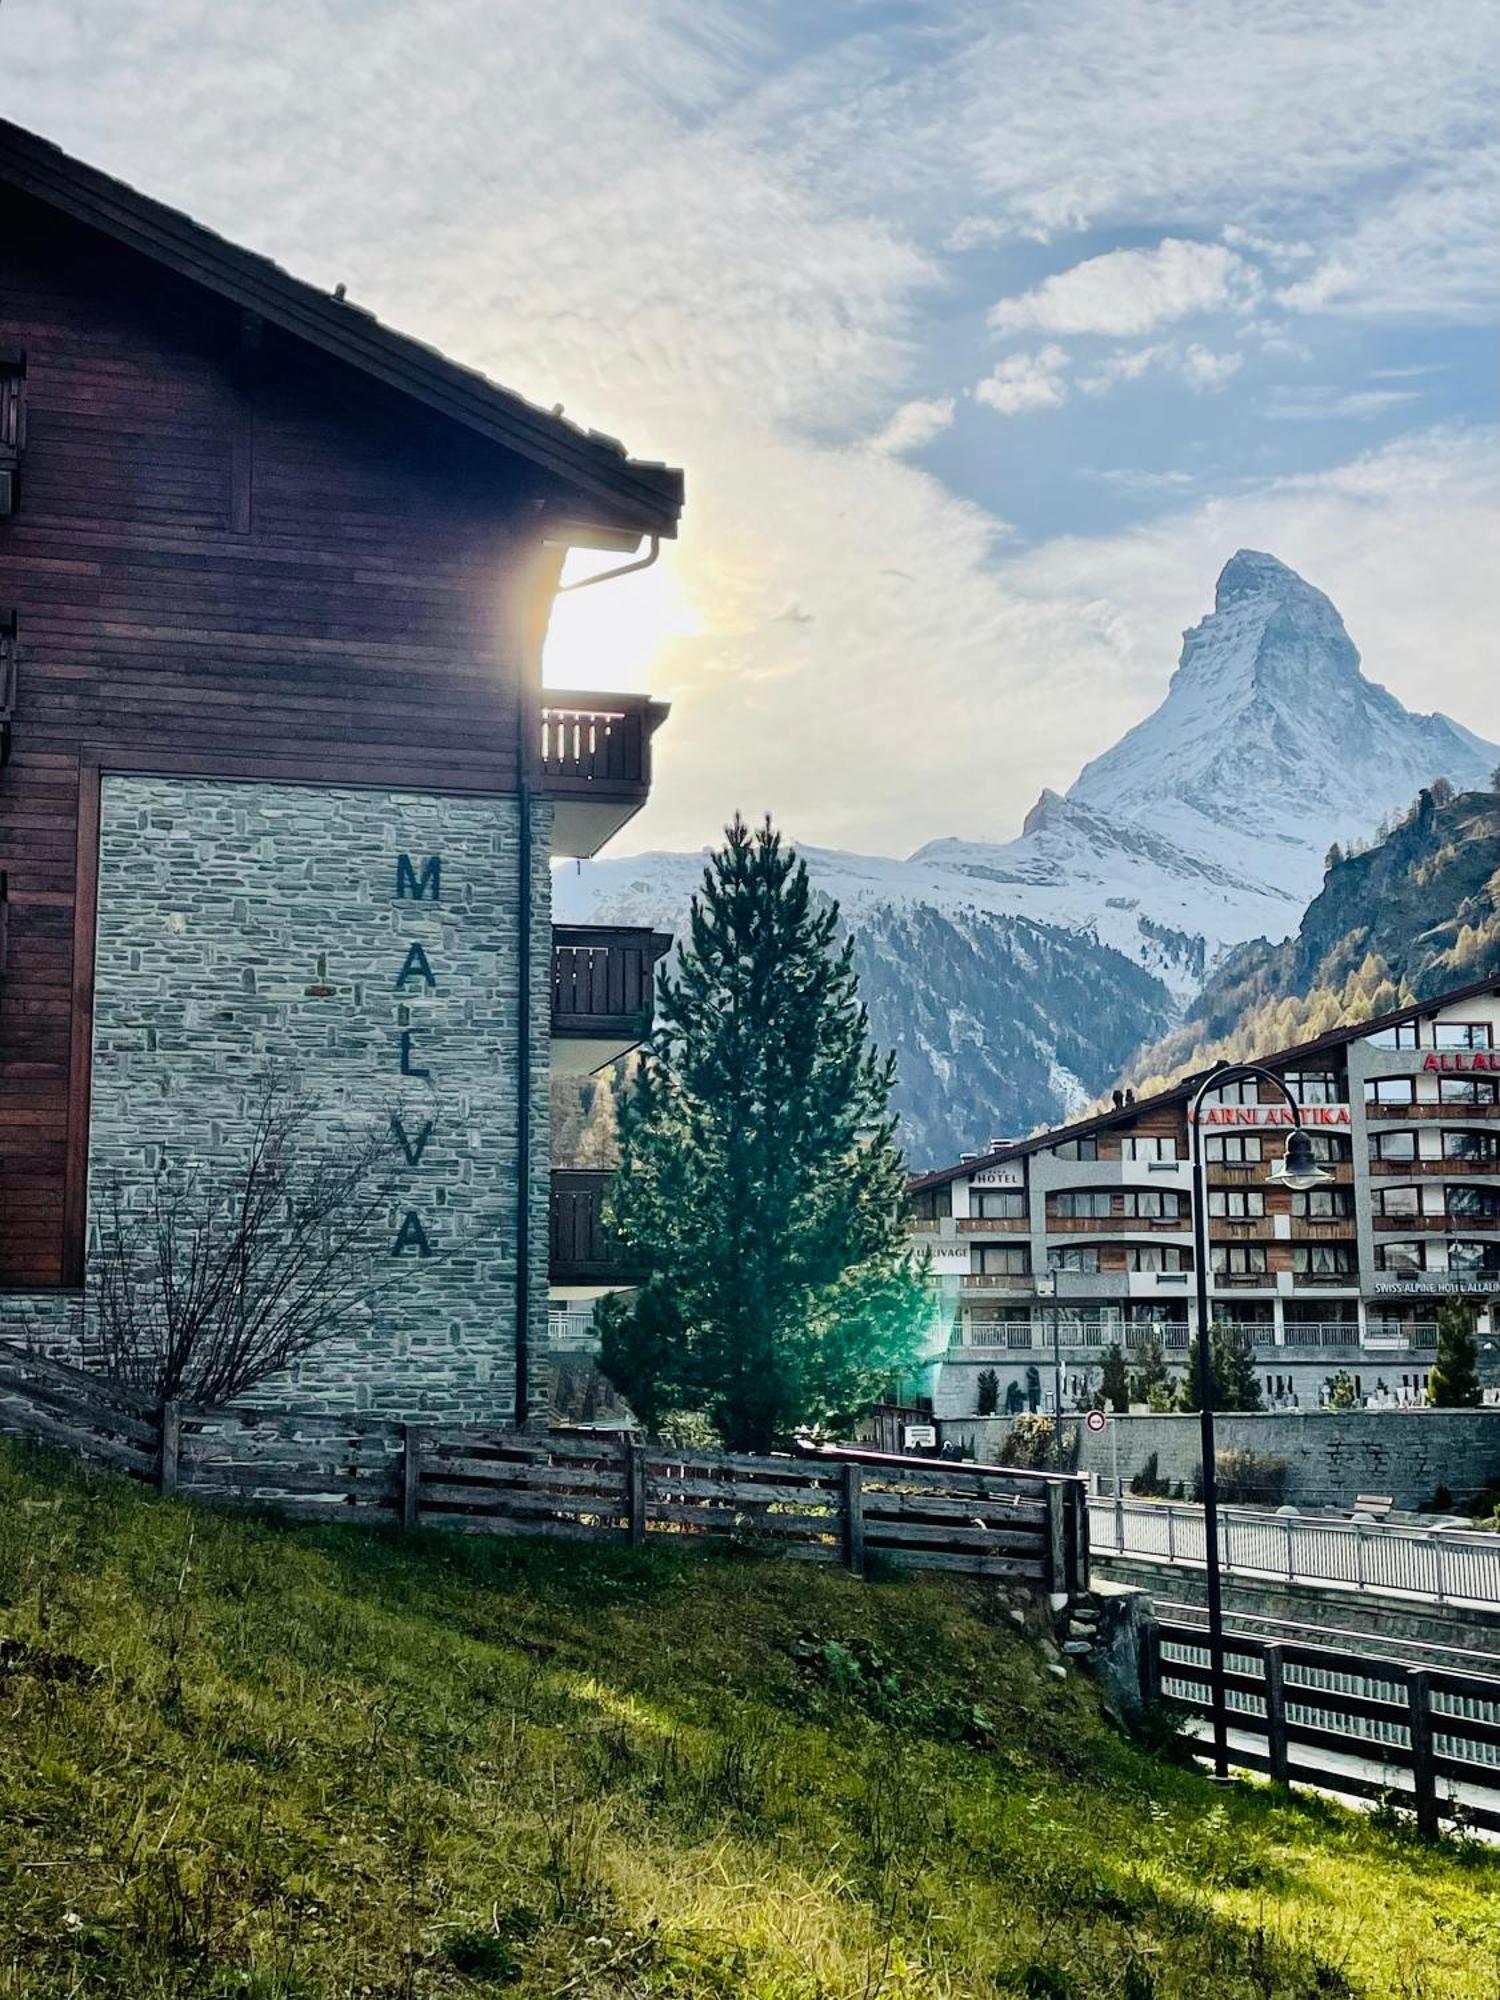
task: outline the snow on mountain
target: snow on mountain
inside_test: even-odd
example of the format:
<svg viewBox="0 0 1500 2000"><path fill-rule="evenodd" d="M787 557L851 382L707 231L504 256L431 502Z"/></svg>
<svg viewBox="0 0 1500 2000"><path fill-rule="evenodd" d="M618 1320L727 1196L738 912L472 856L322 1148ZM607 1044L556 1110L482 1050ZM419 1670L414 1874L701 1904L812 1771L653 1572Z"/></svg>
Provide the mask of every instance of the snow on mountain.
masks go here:
<svg viewBox="0 0 1500 2000"><path fill-rule="evenodd" d="M903 1129L914 1164L932 1164L1006 1133L1062 1117L1111 1081L1137 1039L1161 1033L1229 949L1252 936L1280 938L1295 930L1331 842L1364 835L1439 774L1461 787L1486 783L1500 751L1441 715L1414 715L1360 671L1360 658L1332 602L1271 555L1241 549L1219 575L1214 611L1185 635L1179 664L1160 707L1083 770L1065 798L1045 790L1014 840L994 843L937 839L903 860L802 847L816 889L838 900L856 952L877 1038L899 1052ZM656 853L559 869L553 883L558 921L639 923L677 930L703 871L703 854Z"/></svg>

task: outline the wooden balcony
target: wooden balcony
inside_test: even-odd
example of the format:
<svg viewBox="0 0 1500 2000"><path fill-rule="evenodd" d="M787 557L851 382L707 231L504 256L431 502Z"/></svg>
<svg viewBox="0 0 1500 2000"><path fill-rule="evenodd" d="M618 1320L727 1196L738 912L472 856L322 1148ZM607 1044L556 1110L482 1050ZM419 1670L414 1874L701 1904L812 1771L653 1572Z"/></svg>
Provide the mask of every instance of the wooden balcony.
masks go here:
<svg viewBox="0 0 1500 2000"><path fill-rule="evenodd" d="M1029 1217L1023 1216L1011 1218L989 1218L967 1217L957 1219L958 1233L976 1235L1008 1235L1029 1233Z"/></svg>
<svg viewBox="0 0 1500 2000"><path fill-rule="evenodd" d="M960 1288L970 1294L1005 1296L1033 1296L1035 1288L1035 1277L1030 1274L971 1273L960 1275Z"/></svg>
<svg viewBox="0 0 1500 2000"><path fill-rule="evenodd" d="M1435 1234L1458 1237L1474 1230L1485 1235L1500 1231L1500 1213L1484 1216L1463 1215L1450 1212L1409 1216L1376 1215L1371 1219L1374 1232L1412 1236Z"/></svg>
<svg viewBox="0 0 1500 2000"><path fill-rule="evenodd" d="M1352 1264L1348 1270L1340 1272L1293 1272L1293 1290L1328 1288L1358 1288L1360 1280L1358 1269Z"/></svg>
<svg viewBox="0 0 1500 2000"><path fill-rule="evenodd" d="M1487 1177L1500 1173L1500 1155L1491 1160L1446 1158L1410 1160L1372 1159L1368 1165L1371 1176L1443 1178L1462 1181L1476 1174Z"/></svg>
<svg viewBox="0 0 1500 2000"><path fill-rule="evenodd" d="M1366 1120L1384 1122L1440 1119L1452 1124L1500 1119L1500 1103L1419 1102L1400 1104L1367 1104L1365 1108Z"/></svg>
<svg viewBox="0 0 1500 2000"><path fill-rule="evenodd" d="M1137 1233L1191 1233L1192 1224L1190 1214L1173 1217L1139 1217L1121 1214L1104 1217L1064 1217L1049 1212L1046 1218L1046 1232L1050 1235L1092 1234L1119 1237Z"/></svg>
<svg viewBox="0 0 1500 2000"><path fill-rule="evenodd" d="M536 781L539 791L554 801L553 852L579 858L593 855L645 804L651 784L651 738L668 713L667 706L642 695L548 692L544 693Z"/></svg>
<svg viewBox="0 0 1500 2000"><path fill-rule="evenodd" d="M604 1200L611 1174L607 1171L555 1168L551 1178L549 1286L553 1296L589 1297L643 1282L647 1272L612 1238L603 1221Z"/></svg>
<svg viewBox="0 0 1500 2000"><path fill-rule="evenodd" d="M552 955L552 1070L555 1075L590 1074L642 1042L651 1031L654 964L670 948L670 936L644 928L564 927L554 927Z"/></svg>

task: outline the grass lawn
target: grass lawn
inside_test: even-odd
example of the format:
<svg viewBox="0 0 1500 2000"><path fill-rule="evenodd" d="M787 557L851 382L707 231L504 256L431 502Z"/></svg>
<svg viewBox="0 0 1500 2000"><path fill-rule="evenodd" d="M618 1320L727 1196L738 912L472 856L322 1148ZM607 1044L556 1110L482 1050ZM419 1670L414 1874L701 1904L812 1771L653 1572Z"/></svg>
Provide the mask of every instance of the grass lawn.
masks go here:
<svg viewBox="0 0 1500 2000"><path fill-rule="evenodd" d="M1379 1995L1399 2000L1500 2000L1500 1858L1448 1844L1430 1850L1354 1814L1253 1789L1220 1796L1195 1772L1126 1744L1103 1721L1088 1683L1055 1678L1002 1599L978 1586L898 1579L865 1585L818 1567L742 1554L701 1555L291 1526L203 1511L0 1444L0 1995L355 2000L355 1996L759 1996L759 2000L910 2000L910 1996L1118 1996L1120 2000Z"/></svg>

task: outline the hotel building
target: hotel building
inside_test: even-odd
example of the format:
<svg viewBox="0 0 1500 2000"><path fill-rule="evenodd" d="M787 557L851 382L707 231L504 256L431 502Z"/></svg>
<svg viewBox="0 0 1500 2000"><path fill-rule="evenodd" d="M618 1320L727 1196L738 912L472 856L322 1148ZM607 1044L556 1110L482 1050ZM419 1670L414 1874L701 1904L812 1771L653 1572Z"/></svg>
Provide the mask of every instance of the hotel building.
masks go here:
<svg viewBox="0 0 1500 2000"><path fill-rule="evenodd" d="M1435 1346L1438 1304L1460 1296L1480 1310L1481 1373L1500 1382L1500 1342L1490 1344L1491 1303L1500 1297L1500 978L1488 979L1264 1058L1296 1097L1330 1184L1298 1195L1270 1180L1292 1119L1285 1102L1255 1080L1232 1083L1202 1107L1212 1317L1251 1353L1266 1404L1318 1407L1335 1372L1346 1371L1367 1403L1421 1401ZM913 1239L927 1249L943 1346L929 1385L938 1416L974 1416L986 1370L996 1374L1000 1409L1072 1407L1098 1385L1103 1354L1118 1343L1133 1370L1156 1343L1175 1372L1185 1366L1195 1313L1190 1102L1201 1076L1153 1096L974 1155L911 1183Z"/></svg>

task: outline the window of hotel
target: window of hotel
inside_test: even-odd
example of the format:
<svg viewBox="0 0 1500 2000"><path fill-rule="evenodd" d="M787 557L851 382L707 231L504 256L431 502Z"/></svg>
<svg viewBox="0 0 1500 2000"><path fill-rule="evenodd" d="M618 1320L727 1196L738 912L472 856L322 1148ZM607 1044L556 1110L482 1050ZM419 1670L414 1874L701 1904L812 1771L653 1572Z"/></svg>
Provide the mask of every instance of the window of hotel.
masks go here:
<svg viewBox="0 0 1500 2000"><path fill-rule="evenodd" d="M1452 1184L1447 1191L1446 1207L1449 1214L1475 1220L1500 1219L1500 1190Z"/></svg>
<svg viewBox="0 0 1500 2000"><path fill-rule="evenodd" d="M1500 1159L1500 1135L1486 1132L1449 1131L1442 1133L1443 1158L1469 1162L1492 1164Z"/></svg>
<svg viewBox="0 0 1500 2000"><path fill-rule="evenodd" d="M1205 1094L1203 1101L1204 1105L1253 1105L1259 1102L1259 1081L1253 1078L1244 1078Z"/></svg>
<svg viewBox="0 0 1500 2000"><path fill-rule="evenodd" d="M1385 1218L1416 1218L1421 1212L1420 1190L1415 1187L1399 1187L1378 1190L1374 1199L1375 1213Z"/></svg>
<svg viewBox="0 0 1500 2000"><path fill-rule="evenodd" d="M975 1273L987 1276L1022 1276L1030 1272L1029 1249L1023 1245L975 1247L971 1253L973 1261L972 1266Z"/></svg>
<svg viewBox="0 0 1500 2000"><path fill-rule="evenodd" d="M1477 1078L1444 1076L1439 1078L1438 1093L1440 1102L1463 1105L1493 1105L1500 1101L1500 1083L1492 1078Z"/></svg>
<svg viewBox="0 0 1500 2000"><path fill-rule="evenodd" d="M1319 1069L1286 1072L1283 1080L1302 1105L1326 1105L1341 1102L1341 1079L1336 1071Z"/></svg>
<svg viewBox="0 0 1500 2000"><path fill-rule="evenodd" d="M1265 1213L1265 1198L1262 1191L1253 1190L1211 1190L1208 1197L1209 1216L1231 1220L1249 1220L1263 1217Z"/></svg>
<svg viewBox="0 0 1500 2000"><path fill-rule="evenodd" d="M1436 1022L1433 1027L1433 1046L1438 1049L1490 1049L1493 1044L1493 1029L1489 1022Z"/></svg>
<svg viewBox="0 0 1500 2000"><path fill-rule="evenodd" d="M952 1184L946 1183L936 1188L919 1191L911 1197L911 1211L914 1218L921 1220L933 1220L948 1217L952 1212Z"/></svg>
<svg viewBox="0 0 1500 2000"><path fill-rule="evenodd" d="M1411 1077L1368 1079L1364 1086L1364 1100L1366 1104L1409 1104L1415 1100L1415 1079Z"/></svg>
<svg viewBox="0 0 1500 2000"><path fill-rule="evenodd" d="M1263 1158L1263 1140L1258 1136L1236 1134L1209 1136L1204 1140L1205 1158L1209 1164L1243 1164L1260 1162Z"/></svg>
<svg viewBox="0 0 1500 2000"><path fill-rule="evenodd" d="M1310 1220L1338 1220L1353 1216L1353 1190L1348 1188L1327 1188L1292 1193L1290 1212L1292 1216Z"/></svg>
<svg viewBox="0 0 1500 2000"><path fill-rule="evenodd" d="M1098 1246L1089 1245L1052 1246L1047 1252L1049 1272L1097 1273L1100 1267Z"/></svg>
<svg viewBox="0 0 1500 2000"><path fill-rule="evenodd" d="M1410 1162L1416 1159L1416 1135L1409 1131L1371 1133L1368 1141L1371 1160Z"/></svg>
<svg viewBox="0 0 1500 2000"><path fill-rule="evenodd" d="M1176 1136L1136 1135L1126 1137L1122 1142L1122 1159L1129 1161L1176 1161L1178 1156Z"/></svg>
<svg viewBox="0 0 1500 2000"><path fill-rule="evenodd" d="M1313 1132L1308 1135L1314 1158L1322 1164L1344 1164L1352 1160L1352 1141L1348 1135L1322 1132Z"/></svg>
<svg viewBox="0 0 1500 2000"><path fill-rule="evenodd" d="M1420 1273L1425 1269L1426 1257L1425 1244L1419 1240L1376 1243L1375 1254L1377 1268L1396 1275Z"/></svg>
<svg viewBox="0 0 1500 2000"><path fill-rule="evenodd" d="M1061 1220L1109 1217L1111 1213L1111 1193L1107 1190L1074 1190L1061 1192L1052 1197L1052 1212L1055 1218Z"/></svg>
<svg viewBox="0 0 1500 2000"><path fill-rule="evenodd" d="M1210 1254L1210 1268L1216 1275L1248 1275L1265 1273L1268 1268L1265 1246L1228 1244L1212 1246Z"/></svg>
<svg viewBox="0 0 1500 2000"><path fill-rule="evenodd" d="M1378 1049L1399 1050L1415 1049L1419 1046L1417 1022L1405 1022L1378 1032L1366 1038L1367 1045Z"/></svg>
<svg viewBox="0 0 1500 2000"><path fill-rule="evenodd" d="M1179 1272L1191 1267L1185 1260L1185 1252L1177 1245L1148 1244L1127 1246L1127 1269L1138 1272Z"/></svg>
<svg viewBox="0 0 1500 2000"><path fill-rule="evenodd" d="M1146 1190L1126 1189L1123 1198L1123 1212L1126 1217L1147 1220L1180 1220L1184 1210L1183 1196L1172 1190Z"/></svg>
<svg viewBox="0 0 1500 2000"><path fill-rule="evenodd" d="M987 1220L1007 1220L1024 1219L1028 1214L1027 1198L1024 1190L972 1190L970 1200L971 1214L977 1218Z"/></svg>
<svg viewBox="0 0 1500 2000"><path fill-rule="evenodd" d="M1091 1136L1063 1142L1051 1149L1052 1156L1060 1160L1093 1161L1098 1159L1098 1139Z"/></svg>
<svg viewBox="0 0 1500 2000"><path fill-rule="evenodd" d="M1353 1246L1345 1243L1294 1244L1293 1251L1293 1271L1298 1274L1325 1276L1350 1274L1354 1269Z"/></svg>
<svg viewBox="0 0 1500 2000"><path fill-rule="evenodd" d="M1447 1258L1449 1271L1462 1274L1491 1273L1500 1271L1500 1244L1478 1241L1450 1240L1447 1245Z"/></svg>

